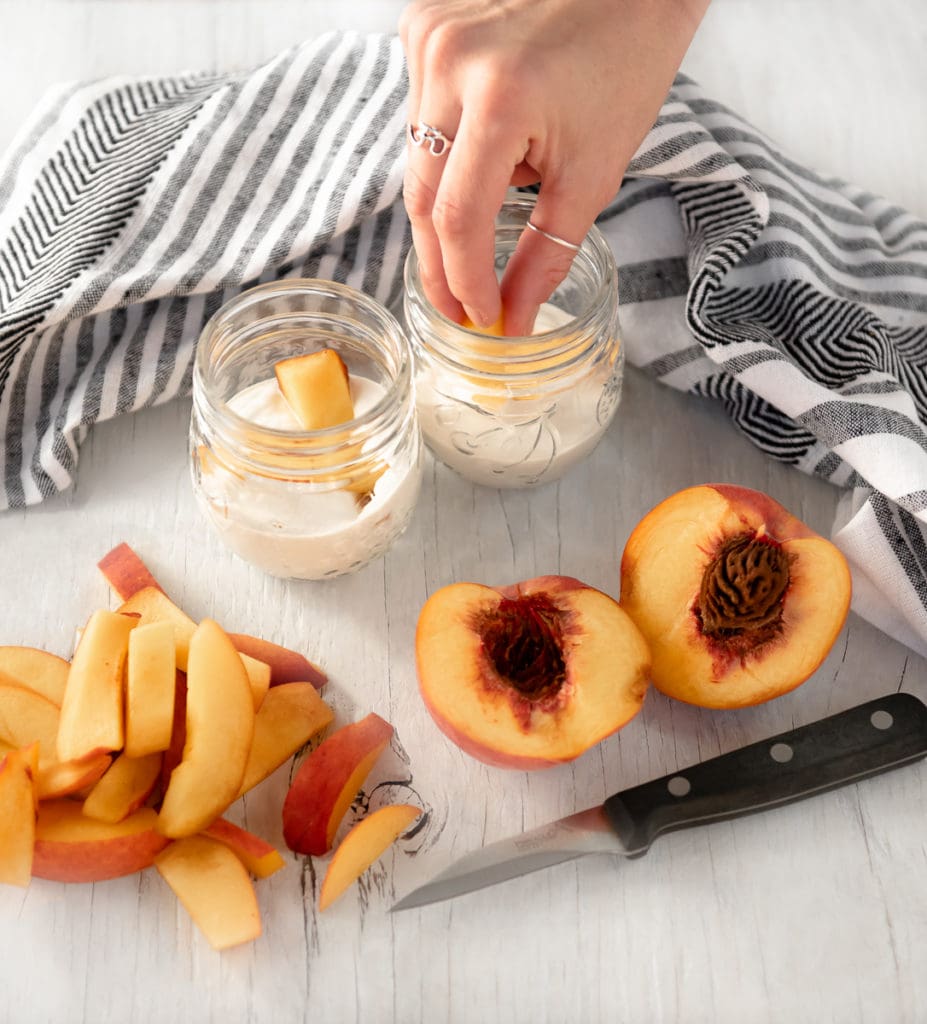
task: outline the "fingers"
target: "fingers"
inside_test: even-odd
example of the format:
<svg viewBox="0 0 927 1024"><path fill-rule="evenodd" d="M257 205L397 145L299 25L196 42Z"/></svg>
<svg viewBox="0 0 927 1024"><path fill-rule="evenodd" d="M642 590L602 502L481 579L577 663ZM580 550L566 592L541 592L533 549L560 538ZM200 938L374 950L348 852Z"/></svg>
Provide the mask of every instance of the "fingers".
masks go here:
<svg viewBox="0 0 927 1024"><path fill-rule="evenodd" d="M481 107L475 105L465 111L441 181L433 210L433 223L443 259L445 277L450 290L461 302L469 318L478 326L487 327L498 320L501 310L500 290L494 264L495 250L495 218L503 203L515 167L521 163L524 151L508 121L493 121L481 114Z"/></svg>
<svg viewBox="0 0 927 1024"><path fill-rule="evenodd" d="M464 308L449 287L445 273L442 250L432 216L441 176L441 167L428 166L438 160L411 146L404 182L404 199L412 230L414 245L419 265L419 272L423 288L430 302L447 317L458 322L463 318Z"/></svg>
<svg viewBox="0 0 927 1024"><path fill-rule="evenodd" d="M438 108L427 116L421 113L413 114L410 106L410 122L423 144L415 145L410 135L408 142L408 159L404 182L404 201L410 221L422 284L429 301L446 316L456 321L462 320L463 307L450 288L446 277L441 243L434 223L434 211L444 171L454 147L449 148L438 139L432 141L423 137L423 123L437 128L448 138L452 140L460 112L445 108ZM423 106L419 110L429 110Z"/></svg>
<svg viewBox="0 0 927 1024"><path fill-rule="evenodd" d="M407 163L403 188L405 205L410 221L423 289L430 302L448 318L460 322L465 312L449 288L445 277L440 244L433 223L432 214L440 182L450 151L437 145L433 154L431 143L424 140L421 146L414 145L411 136L407 136ZM425 3L409 3L399 20L399 33L405 50L409 76L408 123L421 136L420 126L423 122L438 128L449 140L454 138L460 115L460 106L446 98L453 93L447 89L436 98L422 97L428 80L428 39L434 25L436 9Z"/></svg>
<svg viewBox="0 0 927 1024"><path fill-rule="evenodd" d="M452 320L461 321L465 314L476 324L487 327L499 318L500 294L494 267L494 222L513 174L521 180L532 175L531 168L520 168L527 146L518 140L523 125L505 106L512 107L509 75L502 75L493 63L475 65L472 56L481 49L475 38L480 32L469 3L416 1L406 8L399 27L409 66L409 121L413 126L432 125L453 142L436 156L429 145L415 146L410 139L403 194L411 225L424 290L431 303Z"/></svg>
<svg viewBox="0 0 927 1024"><path fill-rule="evenodd" d="M590 229L600 209L599 188L589 188L587 183L579 184L566 195L553 184L544 183L530 220L533 224L548 235L525 228L506 268L501 289L505 313L505 330L507 335L530 334L538 309L566 277L572 265L576 250L552 239L549 234L578 247Z"/></svg>

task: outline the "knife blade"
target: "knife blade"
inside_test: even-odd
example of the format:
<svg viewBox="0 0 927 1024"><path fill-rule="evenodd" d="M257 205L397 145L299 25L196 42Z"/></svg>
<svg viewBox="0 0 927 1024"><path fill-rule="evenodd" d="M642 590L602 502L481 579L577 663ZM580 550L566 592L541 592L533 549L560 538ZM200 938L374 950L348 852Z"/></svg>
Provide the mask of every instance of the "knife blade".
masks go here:
<svg viewBox="0 0 927 1024"><path fill-rule="evenodd" d="M644 855L658 836L669 831L724 820L794 802L916 761L927 755L927 705L911 694L898 693L877 699L614 794L601 805L492 844L467 855L393 905L391 911L403 910L438 902L592 853L606 853L628 857Z"/></svg>

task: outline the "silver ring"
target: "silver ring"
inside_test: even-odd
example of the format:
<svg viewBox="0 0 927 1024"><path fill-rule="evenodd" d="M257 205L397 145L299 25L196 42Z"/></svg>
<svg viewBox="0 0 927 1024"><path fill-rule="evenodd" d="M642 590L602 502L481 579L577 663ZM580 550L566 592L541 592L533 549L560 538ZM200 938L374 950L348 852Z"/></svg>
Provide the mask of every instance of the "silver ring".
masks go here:
<svg viewBox="0 0 927 1024"><path fill-rule="evenodd" d="M438 157L445 155L453 141L437 128L423 121L418 125L409 124L409 135L411 143L418 148L427 145L431 156Z"/></svg>
<svg viewBox="0 0 927 1024"><path fill-rule="evenodd" d="M540 228L528 220L527 227L551 241L574 252L580 252L581 246L568 241L556 235L550 233Z"/></svg>

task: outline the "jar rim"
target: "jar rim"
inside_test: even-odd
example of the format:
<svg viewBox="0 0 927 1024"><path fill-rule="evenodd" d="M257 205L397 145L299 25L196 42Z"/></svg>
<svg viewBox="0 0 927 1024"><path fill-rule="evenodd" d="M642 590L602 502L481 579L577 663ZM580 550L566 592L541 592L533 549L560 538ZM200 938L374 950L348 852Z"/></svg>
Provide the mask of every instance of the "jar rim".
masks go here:
<svg viewBox="0 0 927 1024"><path fill-rule="evenodd" d="M526 335L497 336L485 333L476 328L467 327L447 317L429 301L421 284L418 257L414 246L409 249L404 268L405 291L428 309L430 316L434 317L440 326L469 339L478 339L482 345L504 344L529 339L538 346L563 340L564 333L570 331L583 334L607 307L617 289L617 272L612 251L601 231L594 224L584 237L574 259L583 256L594 263L599 262L603 271L597 283L593 299L583 311L564 323L548 330ZM508 195L502 206L500 215L508 211L524 212L526 224L537 202L537 196L532 193L517 193ZM530 362L532 357L507 355L504 360L508 363Z"/></svg>

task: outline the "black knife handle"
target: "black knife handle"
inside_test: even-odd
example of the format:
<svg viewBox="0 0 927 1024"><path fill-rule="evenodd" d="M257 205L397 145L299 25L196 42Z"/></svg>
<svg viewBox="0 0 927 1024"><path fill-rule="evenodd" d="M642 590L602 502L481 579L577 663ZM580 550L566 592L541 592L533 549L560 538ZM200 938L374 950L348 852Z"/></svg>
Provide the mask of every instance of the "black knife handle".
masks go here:
<svg viewBox="0 0 927 1024"><path fill-rule="evenodd" d="M738 816L794 801L907 764L927 755L927 706L911 694L895 693L742 748L613 795L604 802L605 812L629 853L644 853L659 833Z"/></svg>

